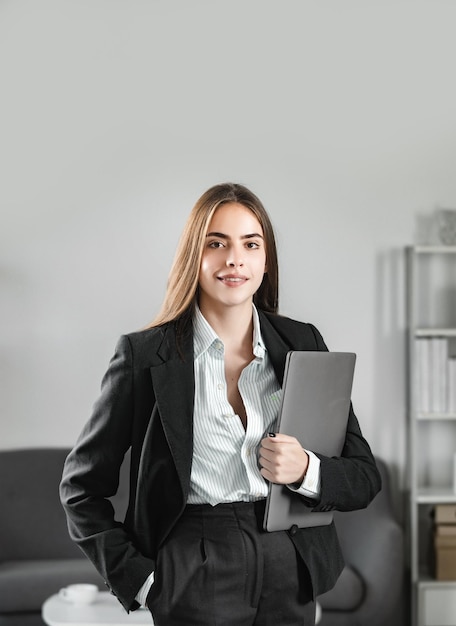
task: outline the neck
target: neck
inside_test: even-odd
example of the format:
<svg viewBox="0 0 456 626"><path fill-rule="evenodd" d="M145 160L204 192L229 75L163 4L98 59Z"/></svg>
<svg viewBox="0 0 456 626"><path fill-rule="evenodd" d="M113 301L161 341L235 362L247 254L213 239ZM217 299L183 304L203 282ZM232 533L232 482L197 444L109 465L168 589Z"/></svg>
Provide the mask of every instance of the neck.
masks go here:
<svg viewBox="0 0 456 626"><path fill-rule="evenodd" d="M249 342L250 347L252 345L253 335L253 316L252 303L248 302L239 307L228 307L224 306L219 308L209 307L205 306L203 302L199 304L202 314L226 346L228 344Z"/></svg>

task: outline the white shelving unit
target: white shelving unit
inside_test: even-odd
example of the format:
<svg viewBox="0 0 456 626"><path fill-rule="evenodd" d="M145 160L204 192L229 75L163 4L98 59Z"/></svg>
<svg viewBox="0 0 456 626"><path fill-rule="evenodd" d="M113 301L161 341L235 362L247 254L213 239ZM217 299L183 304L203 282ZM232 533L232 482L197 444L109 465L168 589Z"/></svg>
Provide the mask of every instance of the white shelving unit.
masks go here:
<svg viewBox="0 0 456 626"><path fill-rule="evenodd" d="M456 581L436 581L432 564L433 544L432 534L433 526L432 511L437 504L456 504L456 495L454 483L454 455L456 451L456 410L449 411L446 406L424 411L420 403L420 386L423 382L418 375L417 350L417 339L445 338L452 351L456 350L456 246L415 246L407 248L408 336L409 356L408 379L409 470L410 496L409 519L412 614L412 626L456 626Z"/></svg>

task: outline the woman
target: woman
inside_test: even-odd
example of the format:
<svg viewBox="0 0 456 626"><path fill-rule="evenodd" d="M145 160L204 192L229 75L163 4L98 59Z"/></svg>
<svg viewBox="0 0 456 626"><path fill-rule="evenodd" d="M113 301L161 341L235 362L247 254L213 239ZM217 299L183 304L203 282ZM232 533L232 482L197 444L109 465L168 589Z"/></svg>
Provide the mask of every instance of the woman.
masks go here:
<svg viewBox="0 0 456 626"><path fill-rule="evenodd" d="M278 271L274 233L267 214L259 199L242 185L224 184L210 188L195 204L180 241L161 312L150 328L122 337L103 381L101 397L65 465L60 494L68 517L70 533L104 577L108 586L128 611L147 604L157 625L285 626L314 624L315 597L333 586L344 565L334 525L267 533L261 528L269 482L284 484L315 510L350 510L366 507L380 488L380 480L371 451L350 408L344 450L339 458L328 458L303 448L297 440L275 430L285 358L289 350L328 350L316 328L278 315ZM120 463L131 448L130 502L124 523L115 522L108 498L117 491Z"/></svg>

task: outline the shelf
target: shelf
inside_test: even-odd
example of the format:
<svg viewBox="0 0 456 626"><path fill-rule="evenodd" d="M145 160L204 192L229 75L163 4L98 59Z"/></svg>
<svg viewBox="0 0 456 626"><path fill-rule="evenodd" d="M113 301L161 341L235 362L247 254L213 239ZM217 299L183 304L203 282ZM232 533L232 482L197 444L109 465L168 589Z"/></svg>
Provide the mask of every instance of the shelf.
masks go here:
<svg viewBox="0 0 456 626"><path fill-rule="evenodd" d="M438 589L445 588L452 588L456 589L456 580L437 580L433 578L428 574L421 574L420 572L420 576L418 582L418 586L424 588L440 588Z"/></svg>
<svg viewBox="0 0 456 626"><path fill-rule="evenodd" d="M456 318L454 308L456 288L456 245L446 246L437 244L408 246L406 272L407 300L407 324L408 354L407 372L409 411L408 422L410 507L408 521L410 576L412 585L411 602L411 621L416 626L456 626L456 580L446 581L437 580L434 575L431 555L435 550L432 534L434 509L439 505L456 505L456 488L453 484L454 466L453 456L456 452L456 409L448 396L445 401L439 395L448 390L447 377L442 375L456 350ZM452 407L445 412L423 412L424 407L444 408ZM426 391L426 382L429 393L428 399L422 392Z"/></svg>
<svg viewBox="0 0 456 626"><path fill-rule="evenodd" d="M411 246L410 249L417 254L456 254L456 246L432 245L418 245L416 246Z"/></svg>
<svg viewBox="0 0 456 626"><path fill-rule="evenodd" d="M415 337L456 337L456 328L416 328L413 332Z"/></svg>
<svg viewBox="0 0 456 626"><path fill-rule="evenodd" d="M415 501L419 504L452 504L456 503L456 493L452 487L422 487L418 489Z"/></svg>
<svg viewBox="0 0 456 626"><path fill-rule="evenodd" d="M456 420L456 413L450 412L452 413L425 413L419 412L416 416L417 420L422 421L449 421Z"/></svg>

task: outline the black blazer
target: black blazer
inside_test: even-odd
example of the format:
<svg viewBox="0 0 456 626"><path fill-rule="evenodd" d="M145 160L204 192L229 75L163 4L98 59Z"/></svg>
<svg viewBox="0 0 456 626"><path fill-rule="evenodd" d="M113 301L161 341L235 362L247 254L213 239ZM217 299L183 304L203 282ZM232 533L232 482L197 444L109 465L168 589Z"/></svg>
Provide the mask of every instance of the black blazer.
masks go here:
<svg viewBox="0 0 456 626"><path fill-rule="evenodd" d="M181 346L177 346L175 323L122 336L102 382L102 390L91 417L66 461L61 486L61 499L67 515L70 534L103 576L107 585L128 611L137 608L135 596L147 577L154 569L158 549L183 511L188 496L192 458L193 406L194 398L193 335L188 333ZM355 415L350 408L345 444L340 458L321 457L321 497L317 502L308 500L309 505L320 511L351 510L366 507L382 486L371 450L362 435ZM289 533L309 571L314 597L333 587L343 567L343 559L335 529L332 525L296 530ZM311 325L259 311L261 332L278 379L282 383L286 353L290 350L327 350L320 333ZM131 447L131 457L129 506L123 523L115 521L113 508L109 500L117 491L120 467L126 453Z"/></svg>

